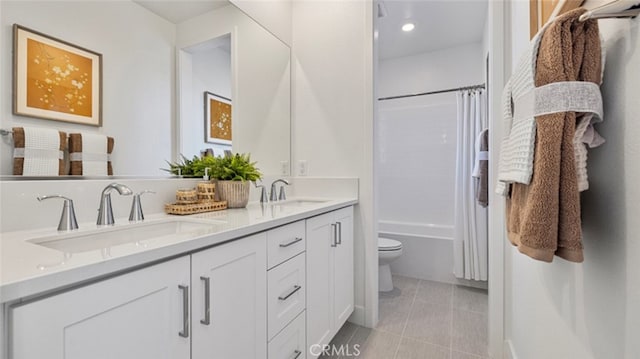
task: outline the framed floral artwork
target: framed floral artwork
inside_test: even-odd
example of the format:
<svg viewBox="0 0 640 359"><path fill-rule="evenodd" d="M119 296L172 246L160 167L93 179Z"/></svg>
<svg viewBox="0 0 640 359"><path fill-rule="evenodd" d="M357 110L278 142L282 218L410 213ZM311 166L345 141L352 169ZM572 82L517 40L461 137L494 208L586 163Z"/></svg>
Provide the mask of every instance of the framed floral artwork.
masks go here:
<svg viewBox="0 0 640 359"><path fill-rule="evenodd" d="M13 113L17 115L96 126L102 126L102 55L67 42L15 24L13 28L14 42L13 71Z"/></svg>
<svg viewBox="0 0 640 359"><path fill-rule="evenodd" d="M205 104L204 108L205 118L205 142L226 145L232 145L232 106L231 99L205 91L204 94L204 100Z"/></svg>

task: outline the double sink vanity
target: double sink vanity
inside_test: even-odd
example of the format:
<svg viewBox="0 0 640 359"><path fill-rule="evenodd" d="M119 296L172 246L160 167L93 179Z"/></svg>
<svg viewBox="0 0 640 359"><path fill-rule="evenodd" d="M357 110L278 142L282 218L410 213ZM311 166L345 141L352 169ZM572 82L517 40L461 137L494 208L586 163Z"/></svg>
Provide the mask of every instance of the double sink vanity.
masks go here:
<svg viewBox="0 0 640 359"><path fill-rule="evenodd" d="M288 359L314 357L309 351L310 346L327 344L354 310L353 209L356 199L298 199L263 204L251 203L245 208L178 217L161 214L150 215L143 223L130 224L121 219L113 226L101 228L81 223L80 230L59 233L53 228L2 233L0 298L4 315L3 355L11 359L49 358L53 359L120 358L142 359L221 358Z"/></svg>

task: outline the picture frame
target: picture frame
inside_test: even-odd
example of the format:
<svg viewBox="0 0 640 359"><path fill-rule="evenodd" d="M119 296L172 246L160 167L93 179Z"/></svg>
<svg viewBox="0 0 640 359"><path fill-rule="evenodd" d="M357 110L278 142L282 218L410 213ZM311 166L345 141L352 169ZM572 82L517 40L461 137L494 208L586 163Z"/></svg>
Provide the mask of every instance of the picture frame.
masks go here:
<svg viewBox="0 0 640 359"><path fill-rule="evenodd" d="M211 92L205 91L204 94L205 139L205 143L211 143L225 145L232 145L232 103L231 99L215 94Z"/></svg>
<svg viewBox="0 0 640 359"><path fill-rule="evenodd" d="M100 127L102 123L102 55L98 53L14 23L13 28L13 114L42 119L67 122Z"/></svg>

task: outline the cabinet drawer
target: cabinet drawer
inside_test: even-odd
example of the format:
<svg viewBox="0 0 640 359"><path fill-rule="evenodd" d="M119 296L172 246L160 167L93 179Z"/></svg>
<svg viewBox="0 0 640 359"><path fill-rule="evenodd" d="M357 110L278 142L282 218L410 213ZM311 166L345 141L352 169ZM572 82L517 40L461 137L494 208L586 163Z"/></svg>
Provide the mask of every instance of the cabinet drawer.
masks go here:
<svg viewBox="0 0 640 359"><path fill-rule="evenodd" d="M268 271L268 297L267 301L268 313L268 336L270 340L300 313L305 309L306 303L306 287L305 254L303 253Z"/></svg>
<svg viewBox="0 0 640 359"><path fill-rule="evenodd" d="M304 311L299 315L276 336L269 342L268 349L268 359L306 359L306 349L305 328L306 326L305 315Z"/></svg>
<svg viewBox="0 0 640 359"><path fill-rule="evenodd" d="M299 221L281 227L270 230L267 233L268 246L267 250L268 258L268 268L271 268L287 260L304 251L306 246L305 225L304 221Z"/></svg>

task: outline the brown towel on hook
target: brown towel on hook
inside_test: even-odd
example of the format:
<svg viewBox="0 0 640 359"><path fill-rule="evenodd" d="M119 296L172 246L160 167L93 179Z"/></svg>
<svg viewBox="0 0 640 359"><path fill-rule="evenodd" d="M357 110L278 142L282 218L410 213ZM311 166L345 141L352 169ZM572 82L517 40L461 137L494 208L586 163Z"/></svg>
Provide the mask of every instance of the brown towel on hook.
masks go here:
<svg viewBox="0 0 640 359"><path fill-rule="evenodd" d="M580 262L584 260L583 253L580 212L580 204L573 141L576 125L576 112L561 112L536 117L536 133L533 176L530 185L513 184L510 197L507 201L507 226L509 241L518 247L519 251L535 259L548 262L552 262L554 254L569 261ZM601 52L597 20L578 21L579 16L586 11L581 8L566 13L557 18L546 30L542 38L536 64L535 85L537 87L556 82L569 81L589 81L600 85L601 75Z"/></svg>

